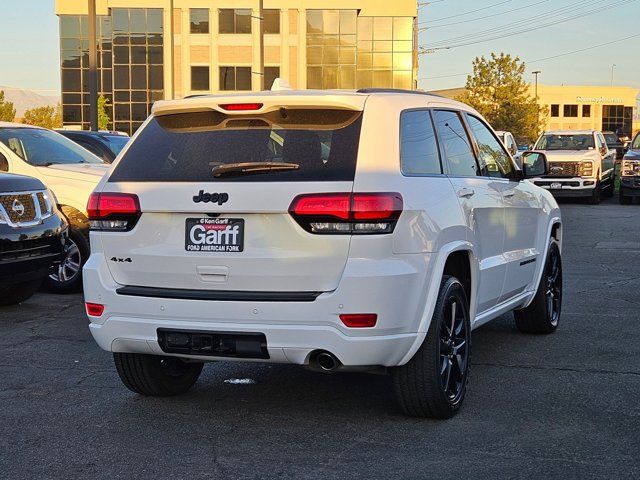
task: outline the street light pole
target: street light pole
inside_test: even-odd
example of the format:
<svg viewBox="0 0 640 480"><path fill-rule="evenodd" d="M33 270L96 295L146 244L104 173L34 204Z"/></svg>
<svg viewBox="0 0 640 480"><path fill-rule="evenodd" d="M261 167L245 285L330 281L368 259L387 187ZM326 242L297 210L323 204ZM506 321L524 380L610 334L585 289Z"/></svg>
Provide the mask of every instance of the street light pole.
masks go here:
<svg viewBox="0 0 640 480"><path fill-rule="evenodd" d="M614 70L617 65L616 64L612 64L611 69L611 81L610 85L613 86L614 76Z"/></svg>
<svg viewBox="0 0 640 480"><path fill-rule="evenodd" d="M540 71L534 71L532 72L535 77L535 90L536 104L538 104L538 75L542 72Z"/></svg>
<svg viewBox="0 0 640 480"><path fill-rule="evenodd" d="M98 88L97 65L97 42L96 25L97 21L96 12L96 0L88 0L88 25L89 47L89 66L88 77L89 101L90 129L93 131L98 131Z"/></svg>

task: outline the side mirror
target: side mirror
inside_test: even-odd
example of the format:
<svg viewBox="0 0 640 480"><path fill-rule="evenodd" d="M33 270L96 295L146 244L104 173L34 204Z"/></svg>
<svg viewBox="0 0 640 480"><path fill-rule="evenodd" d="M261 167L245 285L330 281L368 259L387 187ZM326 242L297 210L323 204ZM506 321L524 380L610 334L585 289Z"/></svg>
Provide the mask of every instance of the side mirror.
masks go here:
<svg viewBox="0 0 640 480"><path fill-rule="evenodd" d="M522 169L524 178L530 178L544 176L548 174L548 161L546 156L544 153L533 151L529 151L522 154Z"/></svg>
<svg viewBox="0 0 640 480"><path fill-rule="evenodd" d="M5 156L1 153L0 154L0 172L8 172L9 170L9 165L7 160Z"/></svg>

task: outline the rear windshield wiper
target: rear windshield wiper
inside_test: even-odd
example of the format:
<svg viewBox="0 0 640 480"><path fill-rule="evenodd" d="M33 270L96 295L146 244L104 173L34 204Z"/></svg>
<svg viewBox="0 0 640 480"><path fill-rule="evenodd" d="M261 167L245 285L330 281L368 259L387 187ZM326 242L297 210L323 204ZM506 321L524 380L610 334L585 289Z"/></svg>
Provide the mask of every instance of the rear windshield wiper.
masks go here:
<svg viewBox="0 0 640 480"><path fill-rule="evenodd" d="M242 163L237 163L218 165L211 170L214 177L233 176L237 176L251 174L256 174L299 169L299 164L295 163L275 162L240 162Z"/></svg>

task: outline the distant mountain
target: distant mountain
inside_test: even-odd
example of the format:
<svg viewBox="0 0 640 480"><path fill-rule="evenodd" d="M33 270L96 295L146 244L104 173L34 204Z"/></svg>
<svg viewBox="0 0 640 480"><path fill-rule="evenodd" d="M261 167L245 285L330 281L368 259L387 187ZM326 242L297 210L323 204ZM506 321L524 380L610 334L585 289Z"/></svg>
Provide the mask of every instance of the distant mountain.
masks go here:
<svg viewBox="0 0 640 480"><path fill-rule="evenodd" d="M41 95L32 90L22 89L12 87L0 86L0 90L4 91L6 100L12 102L16 111L16 117L20 118L24 116L24 112L28 109L44 106L56 106L60 101L60 97L57 95Z"/></svg>

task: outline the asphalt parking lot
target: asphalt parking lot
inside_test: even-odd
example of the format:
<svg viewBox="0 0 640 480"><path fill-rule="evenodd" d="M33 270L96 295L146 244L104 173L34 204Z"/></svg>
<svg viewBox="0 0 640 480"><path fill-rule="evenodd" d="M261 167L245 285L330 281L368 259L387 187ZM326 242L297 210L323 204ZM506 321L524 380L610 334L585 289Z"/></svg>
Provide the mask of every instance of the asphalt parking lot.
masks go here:
<svg viewBox="0 0 640 480"><path fill-rule="evenodd" d="M20 306L0 308L0 478L304 478L315 479L340 478L639 478L640 468L640 205L621 206L611 199L598 206L564 202L564 304L560 328L553 336L526 336L516 331L510 314L474 332L471 383L464 408L456 418L445 422L406 418L397 411L387 377L358 374L319 374L292 366L222 363L208 364L194 390L181 397L167 399L141 398L125 389L115 372L110 354L99 350L89 335L81 295L63 296L40 293ZM250 378L255 384L224 383L235 378Z"/></svg>

